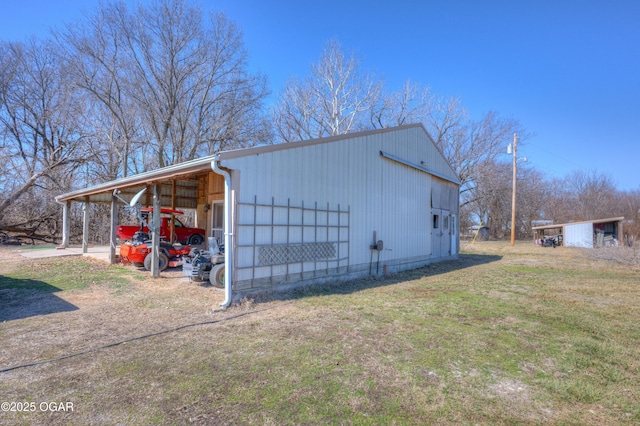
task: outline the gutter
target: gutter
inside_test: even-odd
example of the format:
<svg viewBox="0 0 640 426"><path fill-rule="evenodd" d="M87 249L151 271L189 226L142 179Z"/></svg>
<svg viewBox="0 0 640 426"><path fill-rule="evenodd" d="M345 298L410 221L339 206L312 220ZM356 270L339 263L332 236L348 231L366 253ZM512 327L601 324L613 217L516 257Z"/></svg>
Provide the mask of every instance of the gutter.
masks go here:
<svg viewBox="0 0 640 426"><path fill-rule="evenodd" d="M211 161L211 167L214 172L224 177L225 182L224 197L225 204L224 215L224 236L225 251L224 255L225 259L225 274L224 278L225 294L225 299L220 305L221 307L226 308L231 304L232 298L232 273L233 269L232 258L232 251L231 236L232 236L230 219L231 217L231 176L229 172L220 168L219 164L220 160L220 155L215 155L213 161Z"/></svg>
<svg viewBox="0 0 640 426"><path fill-rule="evenodd" d="M439 173L433 170L401 158L386 152L380 150L380 156L390 160L407 166L412 168L434 176L452 183L458 185L462 184L456 179L448 176L442 173Z"/></svg>

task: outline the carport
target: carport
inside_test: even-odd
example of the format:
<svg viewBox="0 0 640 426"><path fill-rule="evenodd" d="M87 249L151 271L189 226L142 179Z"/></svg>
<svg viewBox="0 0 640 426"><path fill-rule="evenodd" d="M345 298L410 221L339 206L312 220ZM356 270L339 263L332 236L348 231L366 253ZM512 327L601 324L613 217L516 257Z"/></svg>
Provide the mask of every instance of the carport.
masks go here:
<svg viewBox="0 0 640 426"><path fill-rule="evenodd" d="M620 244L619 240L623 235L622 223L625 217L614 217L609 218L560 224L555 224L533 227L534 237L534 241L544 238L551 235L562 235L563 246L572 247L580 247L589 248L600 247Z"/></svg>
<svg viewBox="0 0 640 426"><path fill-rule="evenodd" d="M211 234L209 215L209 207L214 200L224 200L225 190L225 182L224 177L214 171L215 155L202 158L143 173L57 196L55 200L63 206L63 231L61 247L66 249L69 245L70 227L69 213L72 202L83 203L82 253L88 253L89 227L89 211L87 207L90 203L111 205L110 218L109 263L116 263L116 227L118 223L118 208L123 205L121 199L129 203L141 191L145 190L139 199L140 205L153 207L152 222L156 232L152 232L152 262L151 274L155 277L159 276L158 259L160 216L161 207L196 209L196 224L205 229L209 237Z"/></svg>

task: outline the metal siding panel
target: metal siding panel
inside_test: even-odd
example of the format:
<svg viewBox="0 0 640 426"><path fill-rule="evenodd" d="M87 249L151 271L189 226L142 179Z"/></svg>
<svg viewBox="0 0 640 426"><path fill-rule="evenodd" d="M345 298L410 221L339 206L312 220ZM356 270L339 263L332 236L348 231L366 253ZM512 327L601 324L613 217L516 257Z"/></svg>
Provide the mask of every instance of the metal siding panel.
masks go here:
<svg viewBox="0 0 640 426"><path fill-rule="evenodd" d="M276 204L286 204L288 198L294 204L313 205L316 201L323 209L328 202L333 209L339 204L343 210L350 206L351 211L350 244L350 265L369 263L371 253L369 246L373 240L373 231L377 231L378 239L384 240L386 250L381 253L381 262L399 259L431 255L431 192L436 186L442 191L442 185L433 183L435 179L423 172L380 158L379 151L383 150L419 163L423 161L435 170L445 173L448 166L444 168L433 163L439 155L422 129L409 129L409 131L391 132L357 137L340 141L260 154L223 161L223 166L241 170L240 195L241 201L252 202L256 194L259 202L271 202L272 195L276 200ZM258 242L266 242L270 237L266 235L257 235ZM250 239L240 235L243 241Z"/></svg>
<svg viewBox="0 0 640 426"><path fill-rule="evenodd" d="M582 224L567 225L565 228L565 234L563 237L565 246L570 247L576 247L593 248L593 223L584 223Z"/></svg>
<svg viewBox="0 0 640 426"><path fill-rule="evenodd" d="M380 235L382 223L382 219L380 214L383 207L382 196L379 186L382 180L382 176L376 162L380 144L375 137L358 138L353 145L347 146L347 155L351 160L352 167L347 170L346 182L351 182L346 189L346 197L345 202L349 202L352 211L351 224L351 255L354 265L369 262L371 252L368 247L372 244L374 229Z"/></svg>
<svg viewBox="0 0 640 426"><path fill-rule="evenodd" d="M432 207L447 210L453 214L457 214L459 207L459 190L457 185L437 178L433 178L432 203Z"/></svg>
<svg viewBox="0 0 640 426"><path fill-rule="evenodd" d="M385 212L384 223L387 230L385 238L389 238L389 244L385 244L385 248L390 248L392 253L388 254L390 259L399 259L420 256L428 256L430 252L429 242L430 238L429 221L429 175L406 166L385 161L381 159L384 169L385 178L383 188Z"/></svg>

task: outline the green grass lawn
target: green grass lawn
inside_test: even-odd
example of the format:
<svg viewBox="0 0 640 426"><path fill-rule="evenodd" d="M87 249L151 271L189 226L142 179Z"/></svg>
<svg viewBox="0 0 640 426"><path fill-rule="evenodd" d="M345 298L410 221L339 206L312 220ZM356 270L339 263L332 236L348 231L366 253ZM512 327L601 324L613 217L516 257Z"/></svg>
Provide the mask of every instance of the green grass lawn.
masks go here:
<svg viewBox="0 0 640 426"><path fill-rule="evenodd" d="M118 287L128 284L132 275L127 269L108 267L105 263L98 260L91 260L77 256L31 260L9 274L0 277L0 290L9 289L35 291L47 291L54 292L78 289L84 289L93 284L98 284L104 286Z"/></svg>
<svg viewBox="0 0 640 426"><path fill-rule="evenodd" d="M492 242L465 246L460 259L380 279L371 279L290 292L276 300L248 301L222 312L195 312L191 322L197 325L112 346L60 360L0 373L0 393L2 401L72 401L75 411L62 413L0 413L0 424L42 423L53 424L357 424L640 424L640 273L637 266L591 258L587 251ZM4 339L15 338L16 327L26 337L48 324L41 316L0 323L0 348ZM159 311L133 299L156 297L133 289L132 295L109 292L103 308L118 317L120 305L111 302L126 299L137 305L140 317ZM53 262L49 273L36 279L59 287L72 274L85 274L78 264L67 270ZM77 294L126 276L108 267L85 287L63 289ZM27 264L0 278L0 292L7 281L29 276ZM74 322L84 309L52 314ZM48 359L63 357L74 352L61 346ZM0 368L17 364L5 352ZM159 319L149 330L172 329ZM110 325L96 324L97 330Z"/></svg>

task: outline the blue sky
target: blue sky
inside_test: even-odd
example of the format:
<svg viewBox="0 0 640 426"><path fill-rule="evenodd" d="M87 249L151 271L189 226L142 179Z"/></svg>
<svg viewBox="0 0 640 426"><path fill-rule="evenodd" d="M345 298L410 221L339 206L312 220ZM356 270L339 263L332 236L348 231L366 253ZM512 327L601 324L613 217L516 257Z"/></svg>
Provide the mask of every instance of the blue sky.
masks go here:
<svg viewBox="0 0 640 426"><path fill-rule="evenodd" d="M519 155L528 157L530 165L552 176L562 177L576 169L593 170L610 175L620 190L640 190L640 137L636 129L640 121L640 2L633 0L590 1L558 0L515 1L511 0L385 1L222 0L201 2L205 8L224 11L243 29L252 69L267 74L273 93L278 94L288 77L308 75L310 63L317 61L326 40L336 36L346 51L354 51L363 61L363 68L376 72L394 90L408 78L431 87L434 94L459 97L474 117L493 111L517 119L535 136L524 142L518 151ZM92 13L98 2L93 0L34 0L3 5L0 17L0 39L21 40L30 35L46 35L48 27L82 18L82 12Z"/></svg>

